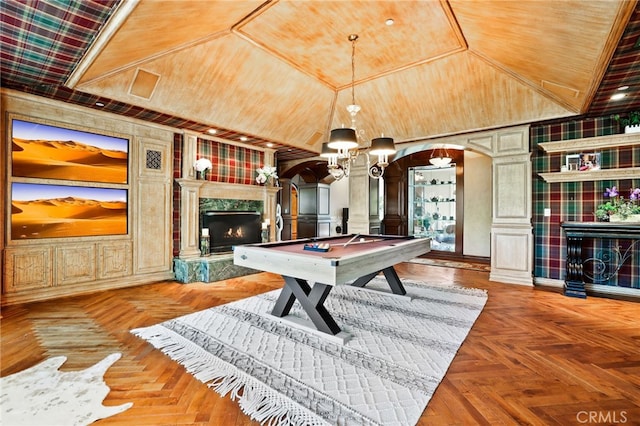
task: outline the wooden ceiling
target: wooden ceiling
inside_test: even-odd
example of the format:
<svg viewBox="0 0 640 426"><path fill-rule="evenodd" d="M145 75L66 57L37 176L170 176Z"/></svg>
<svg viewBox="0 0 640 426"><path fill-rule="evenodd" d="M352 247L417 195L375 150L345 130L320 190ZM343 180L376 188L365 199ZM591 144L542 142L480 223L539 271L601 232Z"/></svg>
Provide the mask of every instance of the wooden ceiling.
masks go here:
<svg viewBox="0 0 640 426"><path fill-rule="evenodd" d="M143 0L120 2L63 85L76 91L171 116L181 117L234 136L246 135L311 154L318 153L331 128L351 124L345 105L351 104L351 44L348 35L357 33L354 96L361 108L356 124L368 140L383 133L400 142L586 114L597 95L603 77L636 7L636 1L441 0L415 1L206 1ZM387 26L385 20L394 19L394 25Z"/></svg>

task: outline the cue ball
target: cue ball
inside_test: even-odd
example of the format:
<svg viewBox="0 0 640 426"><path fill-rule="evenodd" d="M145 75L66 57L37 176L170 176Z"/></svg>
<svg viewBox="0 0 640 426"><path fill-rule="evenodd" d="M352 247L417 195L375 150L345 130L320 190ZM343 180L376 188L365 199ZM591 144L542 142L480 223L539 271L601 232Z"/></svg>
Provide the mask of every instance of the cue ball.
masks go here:
<svg viewBox="0 0 640 426"><path fill-rule="evenodd" d="M360 242L365 242L365 238L360 238Z"/></svg>

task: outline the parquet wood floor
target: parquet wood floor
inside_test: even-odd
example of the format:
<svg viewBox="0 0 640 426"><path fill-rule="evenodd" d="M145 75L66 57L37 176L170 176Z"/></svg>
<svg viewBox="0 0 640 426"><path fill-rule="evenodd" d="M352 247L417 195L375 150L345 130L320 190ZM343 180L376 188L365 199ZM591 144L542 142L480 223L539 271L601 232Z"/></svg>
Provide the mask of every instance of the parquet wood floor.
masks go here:
<svg viewBox="0 0 640 426"><path fill-rule="evenodd" d="M489 273L406 263L397 266L398 275L446 285L458 285L487 289L490 298L420 420L419 425L539 425L640 424L640 303L592 297L585 300L566 297L557 292L489 282ZM133 328L147 326L175 317L282 287L283 280L277 275L263 273L211 284L166 282L75 297L3 308L1 324L1 376L12 374L53 356L64 355L69 358L61 370L85 369L115 351L124 355L106 372L105 379L111 390L103 404L115 405L131 401L135 405L124 413L95 423L102 425L183 425L204 424L229 426L256 425L228 398L222 398L186 373L179 365L128 332Z"/></svg>

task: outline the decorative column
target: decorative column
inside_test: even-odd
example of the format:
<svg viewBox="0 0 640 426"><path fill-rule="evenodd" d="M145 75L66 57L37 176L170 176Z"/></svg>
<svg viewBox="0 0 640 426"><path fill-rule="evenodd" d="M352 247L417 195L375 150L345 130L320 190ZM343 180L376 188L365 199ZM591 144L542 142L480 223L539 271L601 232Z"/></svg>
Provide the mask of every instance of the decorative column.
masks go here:
<svg viewBox="0 0 640 426"><path fill-rule="evenodd" d="M493 164L493 214L491 234L491 265L490 280L501 282L528 285L533 285L533 239L531 219L532 215L531 208L531 163L529 149L528 127L499 131L495 136Z"/></svg>
<svg viewBox="0 0 640 426"><path fill-rule="evenodd" d="M367 164L367 156L361 154L351 166L349 178L349 212L348 227L349 233L358 234L356 233L369 234L369 178Z"/></svg>
<svg viewBox="0 0 640 426"><path fill-rule="evenodd" d="M204 182L193 179L177 179L176 181L180 186L181 190L180 211L180 245L179 258L194 258L200 256L199 239L199 208L200 188Z"/></svg>

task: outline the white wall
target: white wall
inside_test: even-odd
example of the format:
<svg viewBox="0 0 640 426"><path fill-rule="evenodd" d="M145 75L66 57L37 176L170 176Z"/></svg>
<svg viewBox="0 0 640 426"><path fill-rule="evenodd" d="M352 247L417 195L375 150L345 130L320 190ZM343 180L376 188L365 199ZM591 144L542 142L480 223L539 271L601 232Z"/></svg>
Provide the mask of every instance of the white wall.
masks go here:
<svg viewBox="0 0 640 426"><path fill-rule="evenodd" d="M470 151L465 150L464 165L464 217L463 254L470 256L490 257L490 238L492 219L492 161L490 157Z"/></svg>
<svg viewBox="0 0 640 426"><path fill-rule="evenodd" d="M349 178L344 178L341 180L331 183L330 188L330 201L331 223L331 235L337 235L336 226L341 225L342 223L342 209L349 207Z"/></svg>

